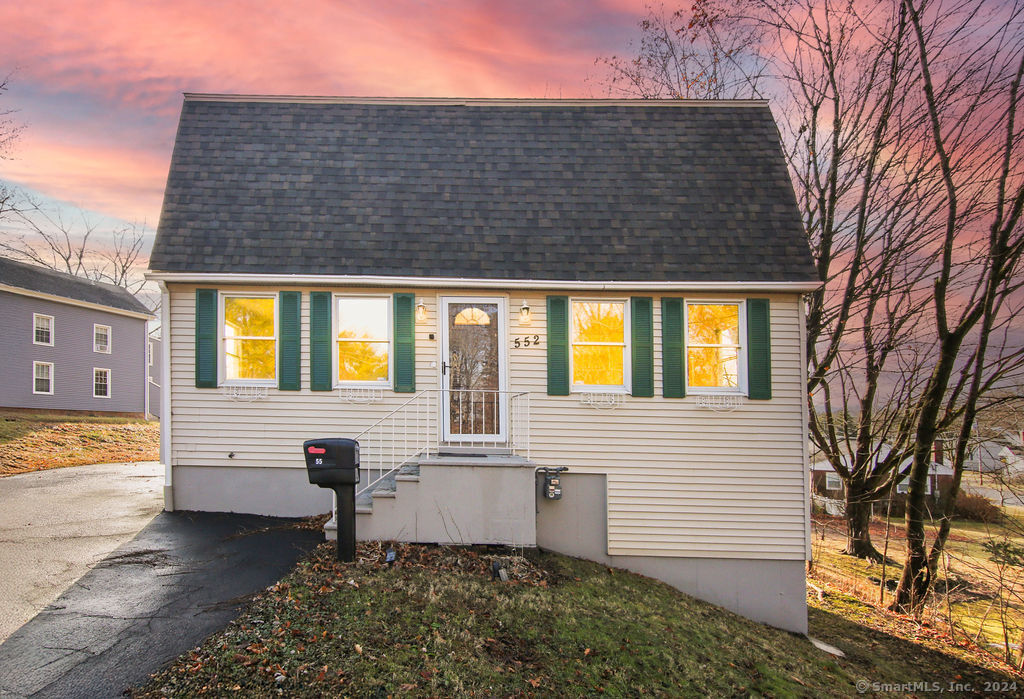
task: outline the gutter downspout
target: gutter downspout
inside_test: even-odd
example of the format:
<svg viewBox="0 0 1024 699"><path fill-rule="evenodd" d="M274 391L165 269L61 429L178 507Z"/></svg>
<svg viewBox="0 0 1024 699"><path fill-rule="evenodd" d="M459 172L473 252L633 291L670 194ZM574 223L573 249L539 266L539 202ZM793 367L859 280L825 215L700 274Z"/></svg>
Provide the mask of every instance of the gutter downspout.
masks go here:
<svg viewBox="0 0 1024 699"><path fill-rule="evenodd" d="M164 510L170 512L174 511L171 427L170 338L170 296L164 281L158 281L161 294L161 306L160 310L161 326L161 356L160 379L161 383L160 402L160 459L165 468L164 501Z"/></svg>

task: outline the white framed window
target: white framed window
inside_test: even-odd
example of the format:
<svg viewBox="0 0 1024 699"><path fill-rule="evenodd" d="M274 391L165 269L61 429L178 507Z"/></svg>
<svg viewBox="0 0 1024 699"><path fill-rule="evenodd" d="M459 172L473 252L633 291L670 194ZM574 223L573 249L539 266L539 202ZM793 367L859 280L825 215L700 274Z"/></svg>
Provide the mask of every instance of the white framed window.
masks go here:
<svg viewBox="0 0 1024 699"><path fill-rule="evenodd" d="M108 354L111 352L111 327L106 325L94 324L93 328L94 342L94 352Z"/></svg>
<svg viewBox="0 0 1024 699"><path fill-rule="evenodd" d="M909 493L909 477L907 477L896 486L897 493L904 494ZM926 481L926 488L925 493L929 495L932 493L932 477L930 474Z"/></svg>
<svg viewBox="0 0 1024 699"><path fill-rule="evenodd" d="M745 301L688 300L685 305L685 339L687 393L713 393L746 394L746 361L744 340L746 333Z"/></svg>
<svg viewBox="0 0 1024 699"><path fill-rule="evenodd" d="M826 482L825 484L826 490L833 491L839 491L842 487L842 482L840 477L837 473L831 472L826 472Z"/></svg>
<svg viewBox="0 0 1024 699"><path fill-rule="evenodd" d="M364 295L334 295L334 333L335 341L334 368L335 384L339 386L371 386L385 388L392 386L393 370L391 359L392 323L391 297Z"/></svg>
<svg viewBox="0 0 1024 699"><path fill-rule="evenodd" d="M53 330L54 320L53 316L35 313L33 315L33 343L39 345L53 346Z"/></svg>
<svg viewBox="0 0 1024 699"><path fill-rule="evenodd" d="M277 351L278 329L277 298L275 294L225 294L220 297L219 312L221 334L220 339L220 376L224 383L237 384L274 385L277 377Z"/></svg>
<svg viewBox="0 0 1024 699"><path fill-rule="evenodd" d="M630 387L629 338L629 305L627 299L570 299L570 386L573 391L628 391Z"/></svg>
<svg viewBox="0 0 1024 699"><path fill-rule="evenodd" d="M93 373L93 398L110 398L110 370L103 368L94 368Z"/></svg>
<svg viewBox="0 0 1024 699"><path fill-rule="evenodd" d="M46 362L33 362L33 394L53 395L54 381L54 364Z"/></svg>
<svg viewBox="0 0 1024 699"><path fill-rule="evenodd" d="M152 367L154 362L154 345L152 341L148 341L147 344L147 366Z"/></svg>

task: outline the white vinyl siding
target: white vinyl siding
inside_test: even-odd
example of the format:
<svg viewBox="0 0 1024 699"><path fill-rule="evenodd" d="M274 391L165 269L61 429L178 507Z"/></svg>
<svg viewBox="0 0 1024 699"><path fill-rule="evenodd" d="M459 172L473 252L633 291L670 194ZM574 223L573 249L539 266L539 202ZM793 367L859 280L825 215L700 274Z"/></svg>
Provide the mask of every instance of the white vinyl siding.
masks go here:
<svg viewBox="0 0 1024 699"><path fill-rule="evenodd" d="M771 301L772 401L741 400L735 412L717 412L697 407L695 397L662 399L660 294L643 294L654 297L654 398L640 398L620 394L617 408L605 410L585 404L581 395L551 396L546 395L546 292L516 292L509 299L508 388L531 393L530 458L539 466L568 466L572 473L596 473L607 475L608 554L791 560L806 559L806 507L803 405L804 387L797 294L756 294ZM338 393L309 391L309 290L380 294L380 289L302 288L301 391L281 392L270 386L266 400L234 402L218 389L194 388L194 286L170 284L172 462L173 466L302 468L301 441L322 436L355 435L410 399L410 395L384 391L382 399L366 403L343 402ZM416 390L438 389L441 357L437 307L439 296L495 295L482 290L417 291L416 298L427 306L427 321L416 323ZM531 309L531 324L520 325L518 309L524 298ZM718 294L715 298L740 303L745 294ZM623 299L624 294L587 294L585 298ZM514 341L529 336L530 346Z"/></svg>

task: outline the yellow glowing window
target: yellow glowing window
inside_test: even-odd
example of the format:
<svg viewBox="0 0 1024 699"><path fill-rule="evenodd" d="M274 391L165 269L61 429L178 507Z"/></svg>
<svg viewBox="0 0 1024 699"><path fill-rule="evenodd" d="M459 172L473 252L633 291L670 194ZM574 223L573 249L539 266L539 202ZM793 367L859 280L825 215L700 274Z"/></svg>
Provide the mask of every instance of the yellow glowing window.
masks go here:
<svg viewBox="0 0 1024 699"><path fill-rule="evenodd" d="M688 386L698 388L737 389L739 385L741 347L740 340L740 307L739 303L721 304L710 304L690 303L687 307L687 356L686 361Z"/></svg>
<svg viewBox="0 0 1024 699"><path fill-rule="evenodd" d="M625 387L625 301L579 301L573 300L571 317L572 325L571 338L572 382L575 387Z"/></svg>
<svg viewBox="0 0 1024 699"><path fill-rule="evenodd" d="M244 297L226 296L224 302L223 336L226 380L274 380L276 376L276 299L272 297Z"/></svg>
<svg viewBox="0 0 1024 699"><path fill-rule="evenodd" d="M337 379L341 383L362 382L383 383L389 381L389 349L390 345L389 328L389 306L387 297L338 297L337 302Z"/></svg>

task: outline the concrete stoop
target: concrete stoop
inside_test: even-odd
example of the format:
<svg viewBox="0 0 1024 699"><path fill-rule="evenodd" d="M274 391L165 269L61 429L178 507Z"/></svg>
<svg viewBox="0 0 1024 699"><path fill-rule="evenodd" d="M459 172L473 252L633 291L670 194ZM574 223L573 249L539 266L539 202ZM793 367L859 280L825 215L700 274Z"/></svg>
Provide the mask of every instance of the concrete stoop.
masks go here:
<svg viewBox="0 0 1024 699"><path fill-rule="evenodd" d="M495 544L536 547L535 464L505 448L442 448L438 454L424 457L379 482L371 492L362 494L356 501L356 535L358 540L390 540L406 542L452 544ZM336 526L333 520L324 527L328 539L336 539Z"/></svg>

